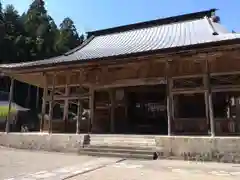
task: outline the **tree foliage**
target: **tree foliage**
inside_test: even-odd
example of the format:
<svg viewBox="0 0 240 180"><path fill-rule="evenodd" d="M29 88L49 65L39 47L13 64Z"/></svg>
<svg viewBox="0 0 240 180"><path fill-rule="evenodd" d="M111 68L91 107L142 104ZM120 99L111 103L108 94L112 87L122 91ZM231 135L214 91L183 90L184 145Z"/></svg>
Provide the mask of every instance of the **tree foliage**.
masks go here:
<svg viewBox="0 0 240 180"><path fill-rule="evenodd" d="M27 11L20 15L13 5L7 5L3 10L1 2L0 6L0 63L14 63L27 61L40 60L45 59L62 54L80 45L83 41L83 35L79 35L73 21L68 17L63 20L59 27L56 24L53 18L49 15L47 9L46 11L44 0L34 0L29 6ZM21 87L25 93L26 89L26 85L21 84ZM20 104L24 104L24 102L19 102Z"/></svg>
<svg viewBox="0 0 240 180"><path fill-rule="evenodd" d="M71 49L75 48L75 47L80 45L83 41L83 35L79 37L79 35L73 21L68 17L63 20L63 21L60 25L60 27L57 38L56 47L57 51L63 53L69 50L69 48Z"/></svg>

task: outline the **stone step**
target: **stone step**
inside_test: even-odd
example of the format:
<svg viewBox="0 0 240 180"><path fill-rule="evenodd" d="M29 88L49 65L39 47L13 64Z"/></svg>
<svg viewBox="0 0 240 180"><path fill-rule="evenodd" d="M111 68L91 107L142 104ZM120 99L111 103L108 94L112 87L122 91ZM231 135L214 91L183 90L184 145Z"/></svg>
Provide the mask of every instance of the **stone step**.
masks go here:
<svg viewBox="0 0 240 180"><path fill-rule="evenodd" d="M85 148L96 149L109 149L126 150L133 151L137 150L144 151L148 151L152 152L156 150L156 146L149 146L139 147L129 146L125 144L120 146L116 145L106 145L103 144L99 145L88 145L84 146L84 150Z"/></svg>
<svg viewBox="0 0 240 180"><path fill-rule="evenodd" d="M109 138L129 138L133 139L131 138L138 139L136 138L140 139L142 138L143 139L154 139L155 137L155 135L144 135L128 134L90 134L91 137L98 138L106 138L104 137Z"/></svg>
<svg viewBox="0 0 240 180"><path fill-rule="evenodd" d="M128 142L133 142L150 143L150 144L155 143L155 140L138 139L133 139L119 138L90 138L91 141L110 141L117 142L121 141Z"/></svg>
<svg viewBox="0 0 240 180"><path fill-rule="evenodd" d="M155 139L133 138L116 138L112 137L104 138L96 137L96 138L91 137L90 140L90 144L93 145L108 145L123 146L125 145L137 147L152 147L156 146Z"/></svg>
<svg viewBox="0 0 240 180"><path fill-rule="evenodd" d="M114 147L127 148L140 149L138 148L145 149L152 149L156 147L155 145L140 144L136 144L132 143L133 144L127 143L103 143L105 142L99 143L92 142L91 141L90 146L97 147Z"/></svg>
<svg viewBox="0 0 240 180"><path fill-rule="evenodd" d="M100 137L96 136L90 136L91 139L100 140L104 139L113 140L120 140L118 139L125 140L133 141L131 140L136 141L142 141L151 142L156 140L153 138L146 138L140 137L142 138L134 137L117 137L111 136L113 137L108 136L104 137L105 136L98 136Z"/></svg>
<svg viewBox="0 0 240 180"><path fill-rule="evenodd" d="M145 154L131 153L109 152L100 152L84 151L80 151L79 154L80 155L96 156L101 157L117 157L131 159L145 159L152 160L153 158L153 154Z"/></svg>
<svg viewBox="0 0 240 180"><path fill-rule="evenodd" d="M90 140L93 141L111 141L115 142L119 141L130 142L137 142L146 143L151 143L149 144L154 143L155 143L155 139L142 139L126 138L92 138L91 136Z"/></svg>
<svg viewBox="0 0 240 180"><path fill-rule="evenodd" d="M81 148L80 151L98 152L103 152L110 153L114 152L115 153L120 153L137 154L145 154L152 155L155 151L152 149L138 149L130 148L108 147L100 147L102 148L96 147L84 147L86 148Z"/></svg>
<svg viewBox="0 0 240 180"><path fill-rule="evenodd" d="M113 135L115 134L107 135L94 135L90 134L89 136L92 138L97 138L95 139L100 138L119 139L140 139L151 140L155 138L155 136L148 136L132 135Z"/></svg>

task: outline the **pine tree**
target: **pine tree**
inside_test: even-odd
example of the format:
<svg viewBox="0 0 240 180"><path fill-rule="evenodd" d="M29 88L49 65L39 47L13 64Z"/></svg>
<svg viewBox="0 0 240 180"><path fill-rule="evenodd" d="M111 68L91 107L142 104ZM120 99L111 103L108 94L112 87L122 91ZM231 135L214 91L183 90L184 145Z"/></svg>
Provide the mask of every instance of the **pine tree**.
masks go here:
<svg viewBox="0 0 240 180"><path fill-rule="evenodd" d="M59 29L56 25L53 18L49 16L47 11L43 0L34 0L30 5L28 10L20 16L13 5L9 5L3 10L0 2L0 51L1 49L0 58L0 63L8 63L17 62L38 60L42 59L46 59L50 57L60 55L74 48L82 43L84 39L83 36L79 36L79 35L73 21L69 18L65 18L61 24ZM15 96L14 98L15 102L21 105L25 105L25 97L27 96L28 86L27 84L17 82L15 85L18 90L15 92ZM5 86L5 89L8 90L8 79L6 78L0 86ZM35 98L30 97L31 101L30 103L30 107L35 107ZM35 91L37 90L35 88L31 88L31 96L36 97Z"/></svg>
<svg viewBox="0 0 240 180"><path fill-rule="evenodd" d="M0 49L2 49L3 45L4 47L3 41L5 34L5 25L3 17L3 11L1 1L0 4ZM4 62L3 61L3 56L0 52L0 63Z"/></svg>
<svg viewBox="0 0 240 180"><path fill-rule="evenodd" d="M3 13L4 21L5 25L5 29L4 46L3 48L7 50L3 51L5 54L6 61L8 59L11 59L11 61L18 62L24 57L23 54L26 53L22 50L20 49L23 49L25 44L24 37L24 30L22 22L20 21L20 17L18 13L15 9L13 5L8 5L5 9Z"/></svg>
<svg viewBox="0 0 240 180"><path fill-rule="evenodd" d="M48 15L46 9L45 10L45 5L43 0L34 0L32 4L30 6L24 18L25 22L24 24L26 32L27 32L30 37L28 40L28 43L31 44L32 48L30 50L32 57L33 60L38 59L42 59L50 57L56 55L56 52L54 52L54 45L56 40L55 40L57 32L57 29L53 19Z"/></svg>
<svg viewBox="0 0 240 180"><path fill-rule="evenodd" d="M69 18L65 18L61 24L60 23L60 28L58 38L58 40L56 44L56 49L57 47L58 52L63 53L64 53L78 46L83 43L84 37L82 34L79 38L79 35L73 21Z"/></svg>

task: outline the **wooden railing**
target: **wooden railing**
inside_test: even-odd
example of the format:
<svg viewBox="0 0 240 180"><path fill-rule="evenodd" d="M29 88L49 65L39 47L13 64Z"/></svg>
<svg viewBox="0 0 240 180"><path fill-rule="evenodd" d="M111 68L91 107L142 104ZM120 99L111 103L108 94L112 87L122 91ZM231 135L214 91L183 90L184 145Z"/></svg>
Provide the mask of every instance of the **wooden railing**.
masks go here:
<svg viewBox="0 0 240 180"><path fill-rule="evenodd" d="M240 135L240 122L235 119L220 118L216 118L215 120L216 126L216 134L219 135Z"/></svg>
<svg viewBox="0 0 240 180"><path fill-rule="evenodd" d="M173 134L180 135L203 135L207 135L209 130L209 126L206 119L200 119L180 118L176 118L172 123L172 130ZM220 136L235 135L240 135L240 121L238 121L235 119L220 118L216 118L214 119L215 125L216 130L215 128L216 135Z"/></svg>
<svg viewBox="0 0 240 180"><path fill-rule="evenodd" d="M173 134L188 135L200 135L207 134L208 132L208 125L206 119L200 118L201 119L187 118L175 118L172 124L173 129L172 127Z"/></svg>
<svg viewBox="0 0 240 180"><path fill-rule="evenodd" d="M70 120L65 124L66 123L62 120L60 119L58 120L56 119L52 121L52 132L55 133L76 133L76 121ZM86 120L80 122L80 132L82 133L86 133L88 130L88 121ZM49 123L48 119L47 121L46 119L44 122L44 131L48 131Z"/></svg>

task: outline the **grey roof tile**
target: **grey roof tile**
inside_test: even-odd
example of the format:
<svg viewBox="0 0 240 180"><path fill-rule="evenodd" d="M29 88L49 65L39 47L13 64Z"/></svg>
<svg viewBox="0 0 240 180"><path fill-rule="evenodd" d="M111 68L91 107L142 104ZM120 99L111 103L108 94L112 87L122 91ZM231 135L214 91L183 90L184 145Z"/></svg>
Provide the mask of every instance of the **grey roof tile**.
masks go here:
<svg viewBox="0 0 240 180"><path fill-rule="evenodd" d="M228 32L222 25L218 23L212 22L211 18L204 17L199 19L177 22L169 24L159 25L137 29L133 29L125 31L112 33L108 34L100 35L93 38L87 43L82 47L64 56L61 56L39 61L0 65L0 68L16 68L50 64L55 64L63 62L69 62L74 61L87 60L99 58L104 58L113 56L126 55L134 53L144 52L158 50L191 45L228 40L240 39L240 34ZM219 35L212 35L215 30Z"/></svg>

